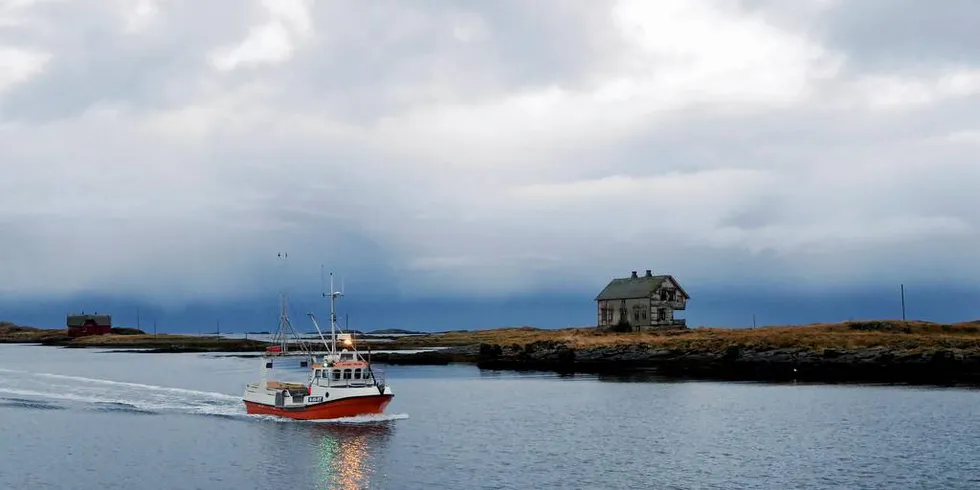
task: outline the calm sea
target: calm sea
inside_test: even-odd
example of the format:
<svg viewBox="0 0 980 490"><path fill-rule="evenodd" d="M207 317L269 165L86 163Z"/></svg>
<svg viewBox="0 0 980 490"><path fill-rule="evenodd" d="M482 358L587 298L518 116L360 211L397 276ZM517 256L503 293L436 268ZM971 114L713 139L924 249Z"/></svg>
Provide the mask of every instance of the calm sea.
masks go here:
<svg viewBox="0 0 980 490"><path fill-rule="evenodd" d="M980 489L980 391L860 386L783 385L689 382L481 371L471 366L385 367L396 396L385 417L334 423L286 422L246 416L239 397L243 383L257 376L259 360L196 354L133 354L0 344L0 489L301 489L336 488L421 489L857 489Z"/></svg>

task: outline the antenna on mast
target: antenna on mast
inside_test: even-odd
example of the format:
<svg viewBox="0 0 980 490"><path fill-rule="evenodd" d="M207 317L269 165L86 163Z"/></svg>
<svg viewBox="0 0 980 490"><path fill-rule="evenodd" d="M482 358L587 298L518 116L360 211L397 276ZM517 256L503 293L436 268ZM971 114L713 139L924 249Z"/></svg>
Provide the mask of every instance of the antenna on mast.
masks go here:
<svg viewBox="0 0 980 490"><path fill-rule="evenodd" d="M299 350L303 352L308 356L312 356L303 339L295 329L290 320L288 314L288 306L286 280L286 263L288 256L288 252L278 252L277 257L282 260L283 270L283 282L279 297L280 302L279 309L279 318L277 331L272 341L279 344L281 355L288 355L290 343L288 336L290 335L298 341ZM307 361L301 361L301 366L305 366Z"/></svg>
<svg viewBox="0 0 980 490"><path fill-rule="evenodd" d="M324 266L325 265L321 264L321 295L322 297L326 297L326 286L324 272Z"/></svg>
<svg viewBox="0 0 980 490"><path fill-rule="evenodd" d="M335 306L336 298L341 295L334 288L333 274L331 271L330 276L330 306L331 310L330 314L331 328L331 353L336 353L336 315Z"/></svg>

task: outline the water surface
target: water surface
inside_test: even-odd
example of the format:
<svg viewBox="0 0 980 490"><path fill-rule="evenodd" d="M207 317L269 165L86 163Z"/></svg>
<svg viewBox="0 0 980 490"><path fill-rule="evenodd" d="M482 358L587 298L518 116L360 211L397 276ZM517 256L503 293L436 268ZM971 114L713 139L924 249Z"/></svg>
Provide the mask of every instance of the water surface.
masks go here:
<svg viewBox="0 0 980 490"><path fill-rule="evenodd" d="M242 384L256 376L260 360L202 354L141 354L0 344L0 488L210 489L295 488L463 489L640 488L852 488L980 488L980 435L980 391L891 387L657 381L648 379L481 371L471 366L385 366L396 396L383 417L333 423L292 422L245 415L240 398Z"/></svg>

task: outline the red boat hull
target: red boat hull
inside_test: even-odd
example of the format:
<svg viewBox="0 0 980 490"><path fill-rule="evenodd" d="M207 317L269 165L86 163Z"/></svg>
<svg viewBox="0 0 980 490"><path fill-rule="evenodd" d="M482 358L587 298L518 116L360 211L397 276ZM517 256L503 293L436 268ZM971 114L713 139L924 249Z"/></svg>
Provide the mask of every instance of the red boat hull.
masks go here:
<svg viewBox="0 0 980 490"><path fill-rule="evenodd" d="M270 415L299 420L316 420L340 418L382 413L393 397L391 394L381 395L361 396L331 401L323 403L300 408L284 408L247 401L244 401L248 414L265 415Z"/></svg>

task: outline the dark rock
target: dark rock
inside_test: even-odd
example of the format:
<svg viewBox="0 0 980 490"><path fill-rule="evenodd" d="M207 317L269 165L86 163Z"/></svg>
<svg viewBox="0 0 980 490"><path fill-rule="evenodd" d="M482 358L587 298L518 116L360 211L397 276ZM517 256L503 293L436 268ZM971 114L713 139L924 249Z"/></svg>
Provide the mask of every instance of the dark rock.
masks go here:
<svg viewBox="0 0 980 490"><path fill-rule="evenodd" d="M478 358L484 360L496 359L502 355L502 349L500 345L496 344L491 344L483 343L479 345L479 351Z"/></svg>
<svg viewBox="0 0 980 490"><path fill-rule="evenodd" d="M478 360L477 365L482 369L548 370L564 373L584 372L601 373L624 373L642 370L669 377L707 379L774 381L909 383L920 384L963 384L980 385L980 353L966 355L948 349L924 355L916 352L896 351L884 347L852 350L787 348L764 350L748 350L735 346L715 352L656 349L645 346L609 346L584 349L572 349L559 343L536 343L515 351L511 350L491 359Z"/></svg>
<svg viewBox="0 0 980 490"><path fill-rule="evenodd" d="M733 361L741 357L741 348L738 346L730 346L725 349L722 359L726 361Z"/></svg>

